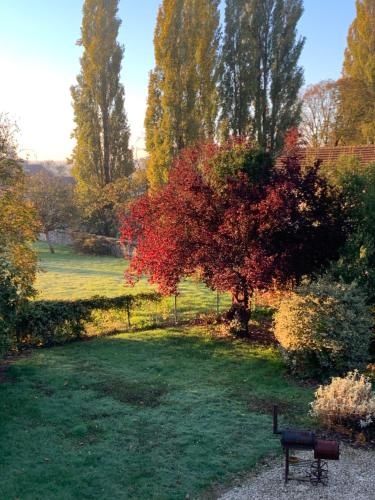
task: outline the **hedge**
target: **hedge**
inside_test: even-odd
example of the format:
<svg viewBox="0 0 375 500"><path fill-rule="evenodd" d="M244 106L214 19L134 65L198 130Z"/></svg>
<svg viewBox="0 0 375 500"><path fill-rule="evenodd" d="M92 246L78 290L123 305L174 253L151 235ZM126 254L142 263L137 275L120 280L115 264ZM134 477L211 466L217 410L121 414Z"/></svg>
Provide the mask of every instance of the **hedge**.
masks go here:
<svg viewBox="0 0 375 500"><path fill-rule="evenodd" d="M139 305L143 302L160 302L161 296L156 293L142 293L135 295L124 295L112 298L96 296L88 299L69 301L47 300L26 302L18 314L16 325L16 336L18 345L30 345L49 346L80 338L85 332L85 324L91 320L93 311L98 310L106 311L111 310L123 310L127 311L128 326L131 327L131 312L134 307Z"/></svg>

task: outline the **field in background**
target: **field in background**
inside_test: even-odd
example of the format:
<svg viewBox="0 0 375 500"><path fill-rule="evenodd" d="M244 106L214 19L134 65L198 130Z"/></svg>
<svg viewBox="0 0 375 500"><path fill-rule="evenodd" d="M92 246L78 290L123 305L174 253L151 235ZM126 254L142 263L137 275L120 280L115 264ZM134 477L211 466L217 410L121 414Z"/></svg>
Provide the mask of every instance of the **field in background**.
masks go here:
<svg viewBox="0 0 375 500"><path fill-rule="evenodd" d="M279 439L272 435L272 403L279 403L290 421L297 416L298 424L303 426L312 395L310 390L298 386L284 377L284 366L277 349L254 346L248 343L215 339L202 327L188 327L129 333L37 351L29 358L17 360L7 371L8 380L0 384L1 458L2 478L0 484L0 498L55 499L87 498L100 499L124 498L151 499L193 498L216 485L224 485L243 472L247 471L266 455L281 451Z"/></svg>
<svg viewBox="0 0 375 500"><path fill-rule="evenodd" d="M55 255L49 252L47 244L37 242L36 247L38 253L40 270L36 282L36 288L39 292L38 299L57 299L62 300L88 298L97 295L112 297L120 295L156 290L144 280L140 281L135 287L126 286L124 282L124 272L127 265L127 261L117 258L88 256L75 254L70 247L57 246ZM216 311L217 305L217 294L200 283L189 280L185 280L180 287L180 294L177 300L177 310L179 320L193 319L199 314ZM132 320L133 326L144 327L165 322L172 321L174 317L174 297L163 298L161 304L145 304L140 311L135 309ZM101 327L106 330L127 328L127 321L126 314L120 315L117 311L116 315L95 313L94 328ZM220 298L220 311L224 310L230 306L230 297L224 294Z"/></svg>

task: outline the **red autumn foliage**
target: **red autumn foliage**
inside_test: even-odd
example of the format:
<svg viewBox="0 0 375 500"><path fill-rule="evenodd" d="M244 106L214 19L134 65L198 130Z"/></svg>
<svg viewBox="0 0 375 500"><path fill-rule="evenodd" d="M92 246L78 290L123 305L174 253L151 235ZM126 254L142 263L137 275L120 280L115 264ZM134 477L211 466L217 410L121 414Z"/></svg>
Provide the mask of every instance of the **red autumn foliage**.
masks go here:
<svg viewBox="0 0 375 500"><path fill-rule="evenodd" d="M336 256L338 248L343 242L344 236L336 198L326 183L318 174L318 164L303 173L298 156L292 154L286 158L282 166L275 167L268 157L253 148L248 142L233 140L221 146L212 143L183 151L172 167L168 184L160 192L145 195L133 204L122 225L122 240L136 243L137 249L131 261L127 276L130 281L146 274L151 283L156 283L163 294L176 294L179 281L184 277L199 273L200 278L212 289L231 292L234 303L248 310L249 300L254 290L266 290L273 284L283 285L318 270Z"/></svg>

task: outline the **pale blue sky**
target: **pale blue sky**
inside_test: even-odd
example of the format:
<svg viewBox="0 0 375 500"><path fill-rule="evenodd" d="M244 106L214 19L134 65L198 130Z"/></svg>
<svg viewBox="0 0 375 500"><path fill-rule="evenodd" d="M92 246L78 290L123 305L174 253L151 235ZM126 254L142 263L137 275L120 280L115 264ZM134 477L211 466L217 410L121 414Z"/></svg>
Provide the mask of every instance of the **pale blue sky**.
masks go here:
<svg viewBox="0 0 375 500"><path fill-rule="evenodd" d="M81 13L83 0L0 0L0 66L2 74L0 80L0 111L7 111L18 122L20 129L19 144L21 149L30 149L30 156L43 160L63 160L70 155L73 145L70 135L73 127L73 119L69 89L79 71L79 58L81 49L74 44L80 35ZM125 45L125 57L123 64L122 80L126 89L126 106L132 131L132 144L137 146L141 155L144 116L147 91L148 71L153 67L153 32L160 0L120 0L120 16L123 21L119 41ZM304 66L306 83L314 83L323 79L339 77L341 70L348 29L355 15L355 0L305 0L305 12L299 26L300 34L308 39L300 62Z"/></svg>

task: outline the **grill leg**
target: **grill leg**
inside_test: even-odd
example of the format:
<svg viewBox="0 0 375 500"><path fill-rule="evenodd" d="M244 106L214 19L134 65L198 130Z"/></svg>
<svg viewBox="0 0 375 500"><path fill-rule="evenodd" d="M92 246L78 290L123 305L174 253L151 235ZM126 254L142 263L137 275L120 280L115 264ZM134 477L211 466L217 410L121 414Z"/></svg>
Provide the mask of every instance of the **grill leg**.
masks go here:
<svg viewBox="0 0 375 500"><path fill-rule="evenodd" d="M318 459L318 483L321 483L322 481L322 472L321 459Z"/></svg>
<svg viewBox="0 0 375 500"><path fill-rule="evenodd" d="M289 478L289 447L286 447L285 450L285 483L287 483Z"/></svg>

